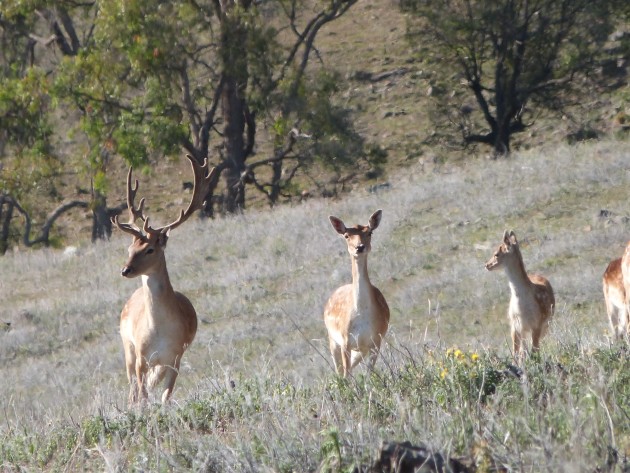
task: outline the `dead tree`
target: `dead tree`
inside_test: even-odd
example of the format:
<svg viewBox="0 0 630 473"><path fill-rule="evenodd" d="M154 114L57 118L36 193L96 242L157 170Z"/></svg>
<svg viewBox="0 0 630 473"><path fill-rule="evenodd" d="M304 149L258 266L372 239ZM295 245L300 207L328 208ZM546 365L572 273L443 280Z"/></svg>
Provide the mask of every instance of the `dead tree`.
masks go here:
<svg viewBox="0 0 630 473"><path fill-rule="evenodd" d="M89 208L89 202L74 200L64 202L48 214L37 237L31 240L32 219L28 212L24 209L14 197L8 194L0 195L0 254L5 254L8 248L10 233L10 222L16 211L24 217L25 221L25 226L22 241L27 248L39 244L46 246L50 246L50 232L56 220L67 211L76 208Z"/></svg>

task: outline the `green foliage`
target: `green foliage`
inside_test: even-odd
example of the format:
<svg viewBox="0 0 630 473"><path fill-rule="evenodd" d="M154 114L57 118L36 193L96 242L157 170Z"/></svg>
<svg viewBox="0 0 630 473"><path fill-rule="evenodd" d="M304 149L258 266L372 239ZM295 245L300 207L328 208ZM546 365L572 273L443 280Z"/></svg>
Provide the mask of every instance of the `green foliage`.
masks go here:
<svg viewBox="0 0 630 473"><path fill-rule="evenodd" d="M128 2L60 3L54 8L42 1L19 2L9 1L3 8L3 29L0 38L6 46L0 66L7 71L0 98L0 126L10 131L14 146L40 156L56 152L51 136L73 135L73 144L63 143L64 166L77 170L95 182L95 190L106 197L108 171L114 158L122 157L127 163L138 167L185 149L198 156L209 155L211 138L238 141L239 147L255 150L259 131L271 123L273 140L281 146L297 123L312 131L312 141L302 140L303 149L285 157L297 168L310 165L315 159L334 164L335 168L352 164L356 156L364 157L361 137L352 129L348 113L332 103L336 78L304 76L308 48L313 48L314 33L307 40L299 34L301 20L308 17L308 8L294 10L295 5L228 2L222 4L133 0ZM238 123L246 116L242 137L221 132L221 121ZM296 171L286 173L281 182L271 182L275 188L296 192L300 188L290 182ZM220 87L229 82L238 90L239 100L229 105ZM225 158L224 166L233 166L232 160L249 159L250 150ZM63 114L63 126L48 126L49 113ZM54 38L48 49L33 46L34 38ZM345 2L319 6L328 13L344 6ZM34 63L37 74L25 75L27 61ZM267 117L279 117L284 126L278 127ZM47 52L56 49L62 52L57 58ZM291 68L300 69L292 78ZM332 14L319 27L336 16Z"/></svg>
<svg viewBox="0 0 630 473"><path fill-rule="evenodd" d="M324 438L320 450L321 457L323 458L321 465L321 471L326 472L337 472L354 471L351 467L342 468L343 462L340 437L338 430L334 428L332 428L321 433Z"/></svg>
<svg viewBox="0 0 630 473"><path fill-rule="evenodd" d="M45 71L36 67L29 67L22 76L6 76L0 77L0 127L7 136L10 146L15 148L17 154L26 153L40 157L45 157L51 154L50 141L52 130L48 117L49 103L50 103L48 94L49 84Z"/></svg>
<svg viewBox="0 0 630 473"><path fill-rule="evenodd" d="M503 376L498 365L499 360L488 358L482 360L477 352L466 353L457 348L451 348L446 351L446 357L436 362L436 367L439 371L439 379L437 383L442 385L444 390L442 394L437 400L441 403L448 403L455 391L459 391L462 396L469 402L485 402L487 397L495 393L498 385L503 381ZM434 363L432 359L430 365Z"/></svg>
<svg viewBox="0 0 630 473"><path fill-rule="evenodd" d="M286 107L290 111L274 124L276 140L281 143L294 122L299 123L302 132L310 136L309 140L299 142L299 153L304 162L317 161L332 169L340 170L368 157L373 158L373 164L383 164L386 154L373 144L366 152L366 144L364 139L354 128L349 110L336 104L334 100L341 78L338 72L322 69L315 77L301 80L292 97L288 96ZM293 84L290 79L287 84Z"/></svg>
<svg viewBox="0 0 630 473"><path fill-rule="evenodd" d="M516 452L532 451L543 445L566 445L583 436L580 444L595 456L607 450L611 425L616 426L613 435L627 443L625 408L628 398L630 380L624 368L624 347L600 348L585 353L582 348L573 345L529 357L522 367L522 374L506 368L512 363L491 353L480 354L451 348L442 352L431 350L390 367L388 372L377 371L349 379L331 376L316 387L302 388L273 379L260 380L241 378L230 387L203 394L176 407L146 406L140 415L131 411L114 417L86 416L79 427L65 427L43 435L5 434L0 445L0 463L7 465L63 466L69 458L68 452L77 448L109 448L123 444L132 458L159 439L165 454L182 467L192 467L196 449L191 443L196 436L227 436L241 425L258 418L301 419L309 424L313 410L320 411L321 398L342 416L322 418L317 451L319 470L334 472L351 471L371 459L355 450L367 426L398 431L401 427L422 426L417 441L425 441L427 432L439 432L439 438L447 439L454 453L465 456L474 452L479 468L490 468L494 462L529 462ZM281 472L305 466L294 463L288 457L278 458L273 446L303 432L274 431L279 437L270 439L264 431L248 432L247 449L257 465L274 465ZM159 464L159 458L151 458L148 464Z"/></svg>
<svg viewBox="0 0 630 473"><path fill-rule="evenodd" d="M63 463L68 461L78 443L77 433L73 428L63 427L50 432L45 436L40 436L25 432L19 433L4 437L0 443L0 461L3 467L12 467L19 470L24 464L31 464L40 469L45 467L56 459Z"/></svg>
<svg viewBox="0 0 630 473"><path fill-rule="evenodd" d="M451 110L441 119L454 122L467 142L479 142L493 145L498 152L507 152L510 148L510 135L525 129L524 114L535 113L535 109L556 109L572 97L571 92L591 93L593 83L585 85L599 60L606 56L603 46L616 21L611 1L593 2L586 0L539 0L532 2L469 0L450 2L439 0L407 0L401 5L420 19L411 32L412 42L435 45L426 57L441 68L439 76L448 78L443 85L453 90L453 94L438 94L439 87L435 88L435 97L441 106ZM473 114L469 104L474 101L478 112ZM572 80L579 75L582 80Z"/></svg>

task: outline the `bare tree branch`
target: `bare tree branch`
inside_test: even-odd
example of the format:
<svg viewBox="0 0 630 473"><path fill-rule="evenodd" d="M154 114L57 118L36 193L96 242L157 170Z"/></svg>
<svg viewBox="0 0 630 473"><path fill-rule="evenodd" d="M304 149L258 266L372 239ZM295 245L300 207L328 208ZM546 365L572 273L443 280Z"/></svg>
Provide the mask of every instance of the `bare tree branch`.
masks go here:
<svg viewBox="0 0 630 473"><path fill-rule="evenodd" d="M64 213L74 208L89 208L89 203L82 201L74 200L65 202L49 213L45 220L39 236L31 241L30 237L32 222L31 217L25 209L12 196L6 195L3 197L8 201L10 201L16 210L24 216L25 220L25 228L23 236L23 242L25 246L30 247L41 243L47 246L50 244L49 239L49 235L52 227L56 220Z"/></svg>

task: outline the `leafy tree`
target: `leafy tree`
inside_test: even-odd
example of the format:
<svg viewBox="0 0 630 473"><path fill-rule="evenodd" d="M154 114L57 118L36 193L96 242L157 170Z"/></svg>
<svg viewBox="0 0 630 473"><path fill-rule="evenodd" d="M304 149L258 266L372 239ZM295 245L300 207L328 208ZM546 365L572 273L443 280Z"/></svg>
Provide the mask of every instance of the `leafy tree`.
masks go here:
<svg viewBox="0 0 630 473"><path fill-rule="evenodd" d="M578 89L593 70L613 25L610 1L594 2L590 0L403 0L403 8L421 19L411 33L412 40L424 46L424 56L443 66L455 66L457 73L448 79L462 84L475 101L476 107L459 104L457 121L466 141L490 144L499 155L509 152L512 135L527 129L526 113L538 108L560 109L571 88Z"/></svg>
<svg viewBox="0 0 630 473"><path fill-rule="evenodd" d="M1 76L0 103L0 156L11 154L15 159L3 159L1 176L5 210L0 209L3 230L18 209L30 224L45 216L43 205L35 218L25 197L33 201L44 186L58 200L53 177L61 170L86 173L92 182L93 239L108 237L111 232L109 216L121 209L107 207L108 167L120 155L131 165L144 166L165 155L178 153L182 147L200 161L207 157L223 172L224 188L221 198L213 199L214 185L207 200L206 214L211 215L217 202L226 213L244 208L246 184L263 192L272 206L285 191L296 192L291 180L314 160L338 168L363 157L377 167L384 157L377 149L367 150L344 110L332 104L338 77L318 62L315 74L305 74L315 50L315 38L322 27L344 14L357 0L320 1L303 4L296 0L277 0L270 2L129 0L125 2L8 0L0 7ZM73 142L63 141L63 152L58 139L68 136Z"/></svg>
<svg viewBox="0 0 630 473"><path fill-rule="evenodd" d="M73 98L81 110L90 110L83 119L83 126L95 140L106 141L110 152L120 154L130 163L146 163L150 157L174 153L180 146L200 161L207 157L222 172L224 182L221 199L212 199L216 185L210 190L205 214L212 215L212 202L219 200L223 211L230 213L245 207L245 186L251 183L274 204L300 167L315 159L343 161L347 156L324 145L333 141L349 144L347 153L363 154L363 141L352 129L342 110L332 106L331 99L336 90L330 84L332 75L324 73L307 77L305 72L315 47L315 38L323 26L344 14L357 0L338 0L312 3L321 8L310 18L302 18L309 9L296 0L279 0L271 2L201 1L185 0L172 2L131 0L124 2L101 2L95 24L94 45L89 51L67 61L65 95ZM261 131L272 144L269 155L257 158L264 148L260 143ZM220 141L211 152L210 143L214 136ZM333 122L342 123L342 127L332 127Z"/></svg>
<svg viewBox="0 0 630 473"><path fill-rule="evenodd" d="M6 1L0 10L0 238L0 253L5 253L9 243L20 231L10 229L15 211L25 216L26 221L23 241L30 246L39 243L48 244L51 226L63 212L78 206L87 206L82 202L67 203L59 206L50 219L46 218L40 237L30 240L30 231L32 222L44 217L48 203L61 197L54 179L58 174L62 164L55 150L54 143L55 139L51 113L54 108L53 99L50 93L51 81L47 69L39 62L38 47L60 41L63 36L61 30L47 39L40 34L41 23L56 24L45 8L34 10L41 6L36 2L28 6L20 2ZM28 14L35 11L39 14Z"/></svg>

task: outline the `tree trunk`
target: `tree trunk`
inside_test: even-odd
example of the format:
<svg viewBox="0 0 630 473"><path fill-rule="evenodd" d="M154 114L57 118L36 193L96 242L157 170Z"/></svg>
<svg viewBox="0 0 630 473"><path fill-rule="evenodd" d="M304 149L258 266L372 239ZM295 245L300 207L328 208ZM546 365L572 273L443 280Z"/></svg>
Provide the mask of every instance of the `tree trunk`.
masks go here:
<svg viewBox="0 0 630 473"><path fill-rule="evenodd" d="M93 204L92 233L92 242L99 240L107 240L111 237L112 231L112 226L106 202L106 197L99 192L94 191L92 206Z"/></svg>
<svg viewBox="0 0 630 473"><path fill-rule="evenodd" d="M8 249L8 242L10 234L10 224L13 214L14 205L11 200L5 199L4 195L0 197L0 255L4 255ZM6 205L6 211L4 209Z"/></svg>
<svg viewBox="0 0 630 473"><path fill-rule="evenodd" d="M281 161L277 161L272 164L272 187L269 193L269 197L270 205L273 206L276 204L278 199L280 195L283 163Z"/></svg>
<svg viewBox="0 0 630 473"><path fill-rule="evenodd" d="M495 78L495 90L496 116L495 125L493 131L493 144L495 156L501 156L509 153L509 144L511 129L510 130L512 104L514 99L506 85L505 72L502 61L497 64L497 70Z"/></svg>
<svg viewBox="0 0 630 473"><path fill-rule="evenodd" d="M223 91L222 104L224 123L224 143L226 154L227 167L224 172L226 188L223 205L224 211L228 213L235 213L243 210L245 199L245 188L241 176L245 170L244 132L245 128L244 112L245 106L244 100L241 96L237 82L234 78L227 78Z"/></svg>
<svg viewBox="0 0 630 473"><path fill-rule="evenodd" d="M235 213L243 210L245 201L245 184L241 177L245 170L246 153L244 136L246 125L247 106L245 97L248 78L246 45L247 41L247 31L240 14L236 12L234 0L229 0L222 3L222 47L223 87L221 93L221 106L224 123L224 133L223 137L226 167L224 173L226 187L223 202L223 211L229 213ZM247 7L250 2L244 2L242 6Z"/></svg>
<svg viewBox="0 0 630 473"><path fill-rule="evenodd" d="M500 120L495 134L494 145L493 143L495 156L501 156L509 154L510 150L510 120Z"/></svg>

